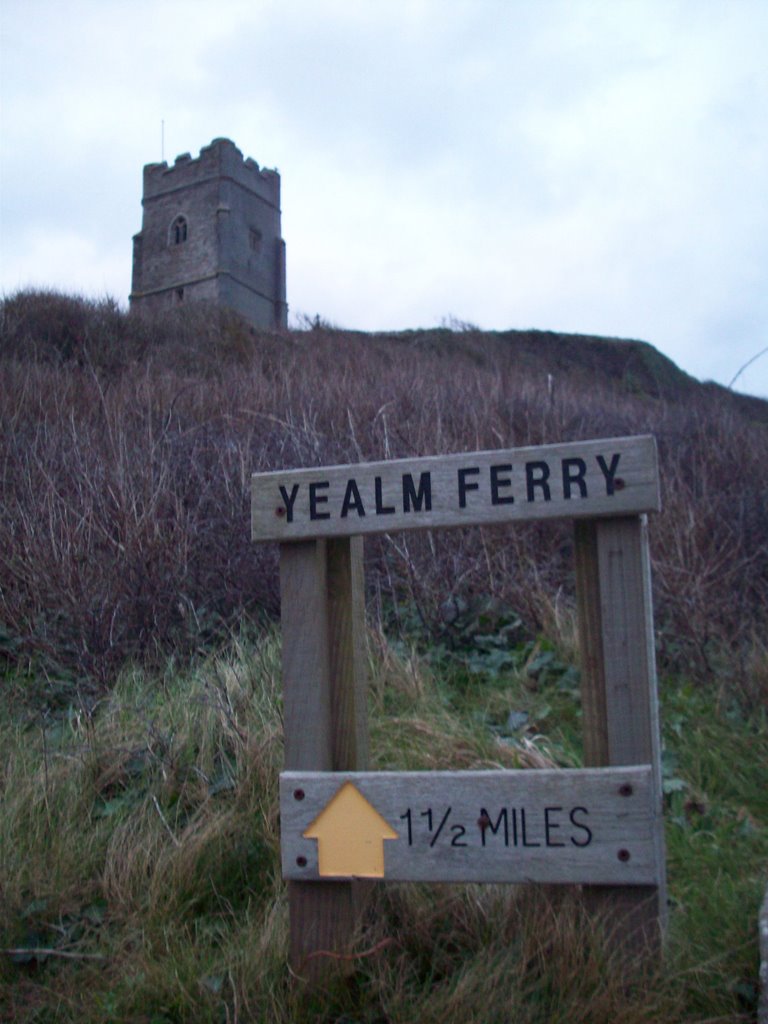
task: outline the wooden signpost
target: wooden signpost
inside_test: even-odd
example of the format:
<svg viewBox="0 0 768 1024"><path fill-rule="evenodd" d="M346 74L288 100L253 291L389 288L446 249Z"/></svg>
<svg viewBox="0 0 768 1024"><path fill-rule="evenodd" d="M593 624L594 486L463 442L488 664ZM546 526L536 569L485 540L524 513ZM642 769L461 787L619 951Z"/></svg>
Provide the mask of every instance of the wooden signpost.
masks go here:
<svg viewBox="0 0 768 1024"><path fill-rule="evenodd" d="M658 947L666 916L665 863L662 823L659 736L646 513L660 508L655 439L645 436L253 475L252 539L279 541L282 603L285 771L281 776L281 826L283 874L289 881L291 963L307 980L317 980L328 970L329 958L312 954L348 952L358 920L362 879L445 881L531 881L581 884L590 903L612 918L620 940L633 951ZM584 770L404 773L367 772L362 534L476 525L546 518L574 519L585 760Z"/></svg>

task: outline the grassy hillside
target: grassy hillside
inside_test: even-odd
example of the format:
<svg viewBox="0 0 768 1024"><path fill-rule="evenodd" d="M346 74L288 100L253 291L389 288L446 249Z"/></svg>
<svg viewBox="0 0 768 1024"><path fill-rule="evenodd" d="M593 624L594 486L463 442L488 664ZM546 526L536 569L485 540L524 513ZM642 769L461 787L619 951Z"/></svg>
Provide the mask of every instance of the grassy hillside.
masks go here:
<svg viewBox="0 0 768 1024"><path fill-rule="evenodd" d="M0 1019L32 1021L301 1021L368 1022L723 1021L755 1019L757 967L755 923L768 860L768 512L768 404L695 382L646 343L535 332L480 333L466 327L370 336L321 325L283 335L256 333L218 312L194 308L152 323L131 318L113 305L48 293L19 293L0 308L0 664L3 692L0 715ZM285 968L286 908L279 874L276 781L281 755L276 551L249 542L249 482L252 471L646 433L659 440L664 509L651 523L672 913L666 962L645 977L626 979L598 922L588 922L573 893L498 887L386 886L375 891L352 977L306 1005ZM578 765L581 755L571 527L567 523L376 537L366 541L374 768Z"/></svg>
<svg viewBox="0 0 768 1024"><path fill-rule="evenodd" d="M492 1024L729 1022L754 1020L757 995L756 917L768 858L768 727L764 712L746 712L733 703L718 711L714 692L677 679L662 680L669 887L672 902L665 960L628 976L609 933L584 913L576 891L551 887L388 885L375 888L353 956L354 973L306 999L287 969L287 906L279 874L277 780L282 758L278 643L272 632L242 636L182 672L169 665L161 675L124 670L97 708L72 707L65 714L5 715L0 727L3 762L0 830L0 1019L29 1022L242 1022L357 1024ZM580 766L578 676L567 654L545 640L514 642L508 631L487 633L465 650L432 648L423 654L372 633L370 655L373 768L402 769Z"/></svg>

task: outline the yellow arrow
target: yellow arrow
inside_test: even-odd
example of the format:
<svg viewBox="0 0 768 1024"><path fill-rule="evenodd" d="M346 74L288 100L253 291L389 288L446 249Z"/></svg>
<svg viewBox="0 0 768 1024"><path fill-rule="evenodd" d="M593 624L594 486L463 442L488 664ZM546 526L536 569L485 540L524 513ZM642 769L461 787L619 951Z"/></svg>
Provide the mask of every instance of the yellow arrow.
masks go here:
<svg viewBox="0 0 768 1024"><path fill-rule="evenodd" d="M397 839L398 834L367 800L351 782L346 782L338 791L303 833L303 838L318 839L318 871L320 876L351 877L384 877L384 854L383 841Z"/></svg>

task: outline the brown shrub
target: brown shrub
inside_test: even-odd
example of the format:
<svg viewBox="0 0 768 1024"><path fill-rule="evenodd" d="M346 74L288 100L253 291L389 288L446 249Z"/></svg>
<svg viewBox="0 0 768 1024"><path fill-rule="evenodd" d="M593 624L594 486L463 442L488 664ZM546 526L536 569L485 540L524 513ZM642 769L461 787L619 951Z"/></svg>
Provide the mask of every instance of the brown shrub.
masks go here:
<svg viewBox="0 0 768 1024"><path fill-rule="evenodd" d="M249 541L249 483L253 471L654 432L660 446L664 511L651 522L660 653L671 668L705 674L721 669L724 655L739 687L748 690L751 639L764 632L768 599L768 518L765 507L768 430L739 411L730 393L698 387L645 345L584 339L524 333L495 335L439 330L378 337L322 328L279 335L255 332L230 316L201 307L149 322L124 314L114 306L42 293L22 293L4 301L0 321L0 379L2 503L0 510L0 652L17 659L43 655L42 666L106 682L124 658L195 649L243 616L278 611L275 550ZM551 623L553 603L572 600L571 534L569 524L533 524L525 527L396 535L371 539L367 545L370 591L378 614L404 600L431 632L449 629L440 612L449 598L480 601L490 596L520 613L533 632ZM651 367L655 383L650 396L637 387L639 366Z"/></svg>

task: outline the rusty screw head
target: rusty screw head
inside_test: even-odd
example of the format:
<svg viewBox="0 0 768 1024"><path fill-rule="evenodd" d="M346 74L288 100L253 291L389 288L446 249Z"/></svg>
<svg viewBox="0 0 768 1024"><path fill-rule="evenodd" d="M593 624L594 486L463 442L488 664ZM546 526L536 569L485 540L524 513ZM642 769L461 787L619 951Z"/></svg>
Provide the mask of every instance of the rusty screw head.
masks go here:
<svg viewBox="0 0 768 1024"><path fill-rule="evenodd" d="M275 509L275 515L278 517L283 517L286 515L286 511L284 507L280 506Z"/></svg>
<svg viewBox="0 0 768 1024"><path fill-rule="evenodd" d="M305 794L304 789L299 788L294 791L294 798L298 801L304 800Z"/></svg>
<svg viewBox="0 0 768 1024"><path fill-rule="evenodd" d="M296 859L297 867L303 868L307 866L307 859L304 855L299 855Z"/></svg>
<svg viewBox="0 0 768 1024"><path fill-rule="evenodd" d="M622 490L625 488L626 484L625 480L622 478L616 478L614 482L614 486L615 490Z"/></svg>
<svg viewBox="0 0 768 1024"><path fill-rule="evenodd" d="M630 797L633 793L633 786L629 783L623 783L619 788L619 794L624 797Z"/></svg>
<svg viewBox="0 0 768 1024"><path fill-rule="evenodd" d="M623 863L625 863L629 861L631 857L630 853L627 849L623 848L618 851L617 856L619 860Z"/></svg>

